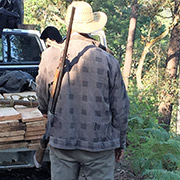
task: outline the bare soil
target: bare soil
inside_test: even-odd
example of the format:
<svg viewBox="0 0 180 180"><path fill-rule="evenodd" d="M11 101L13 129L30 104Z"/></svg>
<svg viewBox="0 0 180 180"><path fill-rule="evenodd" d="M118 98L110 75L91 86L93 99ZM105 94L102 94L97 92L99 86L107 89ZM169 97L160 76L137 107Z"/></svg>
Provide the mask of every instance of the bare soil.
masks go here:
<svg viewBox="0 0 180 180"><path fill-rule="evenodd" d="M40 169L32 168L23 168L25 169L20 169L4 170L0 170L0 179L3 180L50 180L51 178L50 179L50 174L47 170L46 168L42 169L38 170Z"/></svg>
<svg viewBox="0 0 180 180"><path fill-rule="evenodd" d="M32 168L16 169L6 170L0 170L0 180L51 180L50 174L50 170L49 166L45 165L47 166L42 166L44 167L40 169ZM131 170L128 166L127 161L126 163L123 159L122 162L117 164L116 163L115 176L115 180L140 180L141 178L136 177L131 171ZM78 180L86 180L83 174L82 173Z"/></svg>

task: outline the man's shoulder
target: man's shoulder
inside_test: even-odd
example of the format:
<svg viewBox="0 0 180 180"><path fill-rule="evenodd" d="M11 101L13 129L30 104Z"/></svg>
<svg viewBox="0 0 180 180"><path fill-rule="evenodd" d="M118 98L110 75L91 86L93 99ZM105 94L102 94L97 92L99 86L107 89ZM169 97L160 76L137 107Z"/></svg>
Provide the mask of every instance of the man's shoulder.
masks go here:
<svg viewBox="0 0 180 180"><path fill-rule="evenodd" d="M43 51L44 56L45 55L50 54L52 53L59 52L63 49L63 46L55 47L56 46L51 46L47 48Z"/></svg>
<svg viewBox="0 0 180 180"><path fill-rule="evenodd" d="M93 44L89 45L86 47L90 47L89 50L89 55L92 56L101 56L102 58L105 57L103 58L108 58L109 54L101 48Z"/></svg>
<svg viewBox="0 0 180 180"><path fill-rule="evenodd" d="M100 47L95 45L93 49L92 47L90 50L92 56L93 55L96 53L96 57L98 55L102 57L107 58L105 59L109 61L113 61L117 63L118 63L117 59L110 53L104 49Z"/></svg>

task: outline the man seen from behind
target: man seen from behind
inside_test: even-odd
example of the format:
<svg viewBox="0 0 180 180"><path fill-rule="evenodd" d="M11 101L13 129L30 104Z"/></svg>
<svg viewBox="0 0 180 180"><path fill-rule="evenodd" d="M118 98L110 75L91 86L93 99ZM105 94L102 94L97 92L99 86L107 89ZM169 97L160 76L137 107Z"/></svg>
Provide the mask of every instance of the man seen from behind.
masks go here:
<svg viewBox="0 0 180 180"><path fill-rule="evenodd" d="M126 134L128 121L129 101L120 70L119 62L109 53L99 47L97 42L87 34L103 29L107 21L107 17L105 13L101 12L93 12L91 6L87 3L83 1L74 1L68 6L66 18L67 26L69 22L72 8L75 7L75 12L71 34L61 87L54 114L50 113L51 105L51 96L52 84L54 77L55 71L63 54L63 43L61 48L51 47L43 53L41 62L39 68L39 73L36 80L37 84L37 94L39 101L40 109L43 114L48 114L48 120L50 123L50 139L49 143L50 147L51 175L53 180L78 180L80 168L82 167L84 175L87 180L114 180L114 175L115 161L119 162L123 154L126 142Z"/></svg>

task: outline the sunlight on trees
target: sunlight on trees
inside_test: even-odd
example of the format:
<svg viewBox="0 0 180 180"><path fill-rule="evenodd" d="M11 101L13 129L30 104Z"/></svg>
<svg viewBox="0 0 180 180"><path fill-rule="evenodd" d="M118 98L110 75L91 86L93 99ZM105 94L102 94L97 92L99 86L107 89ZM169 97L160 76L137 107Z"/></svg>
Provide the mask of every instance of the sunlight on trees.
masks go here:
<svg viewBox="0 0 180 180"><path fill-rule="evenodd" d="M85 0L92 5L94 11L104 11L108 17L108 21L105 30L108 46L114 54L119 62L122 69L124 68L123 76L128 82L128 92L130 99L130 108L127 153L126 157L130 159L135 175L140 178L155 179L161 180L162 174L170 179L176 178L180 178L180 124L180 105L178 104L179 96L179 76L179 66L180 54L179 33L174 33L175 29L179 29L180 23L180 0L137 0L139 8L137 21L133 25L136 30L130 45L132 54L126 54L128 43L128 35L130 24L130 20L133 0L109 0L105 1ZM37 29L41 31L48 25L55 25L61 32L64 36L66 31L62 22L64 18L67 5L72 1L70 0L27 0L23 2L25 7L24 14L25 12L24 22L27 24L35 24ZM163 120L168 119L168 124ZM131 61L124 61L129 58Z"/></svg>

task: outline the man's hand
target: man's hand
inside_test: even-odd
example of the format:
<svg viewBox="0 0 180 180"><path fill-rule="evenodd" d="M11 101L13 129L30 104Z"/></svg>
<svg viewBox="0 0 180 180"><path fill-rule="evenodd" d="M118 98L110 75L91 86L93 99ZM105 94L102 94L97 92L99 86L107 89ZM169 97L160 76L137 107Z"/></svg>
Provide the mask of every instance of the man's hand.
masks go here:
<svg viewBox="0 0 180 180"><path fill-rule="evenodd" d="M118 148L116 149L115 150L115 158L116 162L120 162L121 159L124 155L124 149Z"/></svg>
<svg viewBox="0 0 180 180"><path fill-rule="evenodd" d="M49 116L47 114L43 114L43 117L47 118Z"/></svg>

